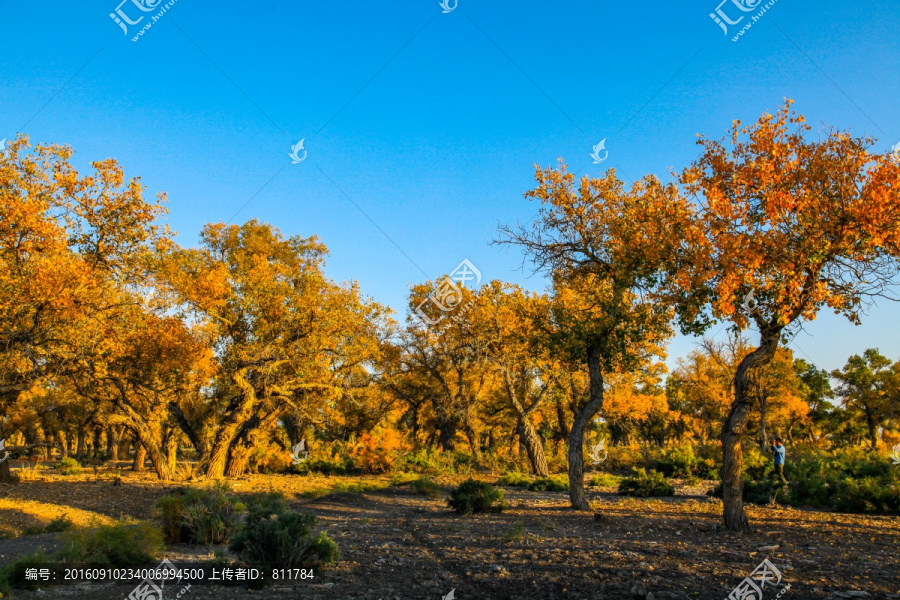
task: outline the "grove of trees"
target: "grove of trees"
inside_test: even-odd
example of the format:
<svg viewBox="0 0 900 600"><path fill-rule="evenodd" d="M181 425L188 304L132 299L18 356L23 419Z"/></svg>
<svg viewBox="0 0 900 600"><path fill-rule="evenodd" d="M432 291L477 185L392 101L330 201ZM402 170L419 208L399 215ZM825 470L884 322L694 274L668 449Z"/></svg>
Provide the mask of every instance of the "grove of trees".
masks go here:
<svg viewBox="0 0 900 600"><path fill-rule="evenodd" d="M525 196L541 206L533 223L501 225L496 243L523 253L526 269L546 275L549 289L539 294L499 280L457 290L463 313L426 324L414 312L437 282L413 285L404 322L353 284L332 281L325 274L326 246L316 237L287 236L271 225L251 220L241 225L207 224L195 247L180 247L162 220L167 198L146 199L139 178L127 180L115 160L96 162L88 175L75 171L70 148L15 139L0 166L0 437L11 451L107 460L133 460L135 470L149 463L162 481L176 478L180 459L192 461L198 477L215 479L290 463L289 448L301 440L328 458L338 446L366 459L367 468L383 468L390 452L463 452L476 461L520 460L537 476L548 476L552 464L566 465L572 508L586 511L584 446L606 434L613 444L671 445L687 441L721 443L725 528L747 530L742 500L743 444L768 445L773 436L816 444L869 446L900 441L900 365L871 348L831 374L794 355L788 341L823 309L858 323L873 301L890 298L900 265L900 163L872 151L874 140L824 128L815 136L789 103L746 127L736 121L726 140L700 139L699 157L666 184L650 174L628 186L614 172L577 179L563 165L536 170L536 185ZM664 365L667 343L677 331L700 336L724 325L731 332L725 343L705 339L669 373ZM0 481L13 481L8 462L0 463Z"/></svg>

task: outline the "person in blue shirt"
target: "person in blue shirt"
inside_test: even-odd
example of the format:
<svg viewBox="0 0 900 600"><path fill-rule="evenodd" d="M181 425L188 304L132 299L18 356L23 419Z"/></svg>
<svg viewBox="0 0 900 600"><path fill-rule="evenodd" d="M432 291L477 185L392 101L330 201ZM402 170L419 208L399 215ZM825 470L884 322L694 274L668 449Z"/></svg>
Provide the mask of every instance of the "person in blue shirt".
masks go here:
<svg viewBox="0 0 900 600"><path fill-rule="evenodd" d="M785 450L781 438L776 437L772 449L774 453L774 462L775 470L774 474L780 482L789 483L784 476Z"/></svg>

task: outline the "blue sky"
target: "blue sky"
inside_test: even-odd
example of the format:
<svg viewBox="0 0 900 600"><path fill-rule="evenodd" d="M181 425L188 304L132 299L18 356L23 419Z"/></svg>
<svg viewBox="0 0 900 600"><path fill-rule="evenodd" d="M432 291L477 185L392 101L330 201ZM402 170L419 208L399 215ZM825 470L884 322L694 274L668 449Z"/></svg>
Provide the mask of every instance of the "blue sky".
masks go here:
<svg viewBox="0 0 900 600"><path fill-rule="evenodd" d="M446 15L437 0L381 2L229 1L178 0L135 43L130 40L150 16L124 34L109 16L120 0L84 0L66 3L0 0L0 139L26 132L32 141L71 144L80 168L105 157L118 158L128 176L140 176L149 193L168 192L169 221L182 245L193 245L204 223L255 218L272 223L287 235L318 235L332 252L326 269L334 280L357 280L365 292L404 315L407 285L438 276L468 257L487 279L505 279L540 291L546 282L521 270L521 256L516 251L489 245L498 224L531 219L537 208L522 197L533 181L533 164L550 165L563 156L573 171L595 173L610 166L633 178L652 172L665 179L697 156L696 133L722 136L734 118L749 122L790 96L812 124L821 122L872 135L885 152L900 139L900 4L893 0L865 2L778 0L736 43L730 40L752 12L726 36L710 17L719 0L666 2L492 2L462 0ZM876 346L893 359L900 358L900 306L883 303L854 328L838 317L823 315L794 341L795 352L827 368L840 367L849 355ZM604 137L610 158L595 166L588 153ZM306 161L291 165L290 146L305 137ZM694 341L678 337L669 349L673 357L689 352ZM120 8L132 20L143 14L128 0ZM729 0L721 9L733 20L743 14Z"/></svg>

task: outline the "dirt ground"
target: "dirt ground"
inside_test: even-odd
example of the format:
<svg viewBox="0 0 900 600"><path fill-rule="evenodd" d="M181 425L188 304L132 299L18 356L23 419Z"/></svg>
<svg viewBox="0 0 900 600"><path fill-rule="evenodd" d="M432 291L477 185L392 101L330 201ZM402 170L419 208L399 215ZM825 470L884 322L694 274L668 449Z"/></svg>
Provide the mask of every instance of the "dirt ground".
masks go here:
<svg viewBox="0 0 900 600"><path fill-rule="evenodd" d="M445 495L437 499L413 494L407 485L363 493L338 493L310 500L302 497L302 492L360 478L314 478L269 475L248 477L234 482L235 492L281 490L295 508L314 512L319 524L338 545L342 556L336 564L316 570L312 580L254 590L197 583L181 595L181 600L232 598L273 599L445 599L452 589L454 600L523 599L723 599L767 557L782 573L781 585L766 590L763 598L900 598L900 565L897 557L900 523L896 517L867 516L773 507L747 507L756 532L743 535L725 533L718 527L722 503L706 498L702 492L712 485L678 486L675 498L640 501L619 496L611 489L588 488L595 514L570 511L565 493L544 493L505 488L509 509L505 513L462 517L446 509L446 493L455 480L440 479ZM14 532L65 513L82 525L124 516L147 520L158 497L187 484L161 484L149 475L124 472L122 485L113 485L111 474L101 472L74 477L53 477L0 487L0 531ZM88 598L98 600L127 598L134 585L80 584L29 592L13 592L15 598ZM42 547L51 552L58 544L53 533L0 541L0 565ZM169 547L167 556L179 566L211 558L214 548L180 545Z"/></svg>

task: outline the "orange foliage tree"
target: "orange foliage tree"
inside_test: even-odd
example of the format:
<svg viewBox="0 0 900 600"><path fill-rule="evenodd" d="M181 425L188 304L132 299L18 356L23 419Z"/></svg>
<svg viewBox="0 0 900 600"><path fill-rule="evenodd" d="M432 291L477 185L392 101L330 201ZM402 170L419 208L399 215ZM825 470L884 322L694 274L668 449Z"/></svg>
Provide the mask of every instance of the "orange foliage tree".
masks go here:
<svg viewBox="0 0 900 600"><path fill-rule="evenodd" d="M688 210L675 185L664 185L650 175L627 189L611 170L602 178L583 177L578 184L562 163L559 169L536 170L537 187L525 195L541 201L540 213L532 226L501 227L501 242L520 246L536 270L548 272L554 281L552 353L561 359L579 362L587 367L589 386L588 400L578 407L570 432L568 453L570 501L577 510L590 510L584 490L584 435L586 426L603 406L604 378L611 373L632 371L670 335L671 310L666 303L651 301L678 243Z"/></svg>
<svg viewBox="0 0 900 600"><path fill-rule="evenodd" d="M704 235L693 239L675 280L685 292L679 307L681 315L701 327L711 319L725 319L738 331L753 323L759 332L759 345L742 359L734 374L734 399L722 430L724 461L723 476L724 523L727 530L748 530L742 499L742 440L752 404L751 371L771 361L783 336L826 306L856 323L866 300L886 292L894 282L900 238L900 166L887 156L870 152L873 140L841 131L826 131L816 139L810 139L803 117L791 111L789 101L774 115L766 114L747 128L735 121L728 140L699 139L704 153L680 175L682 184L697 201L696 229Z"/></svg>
<svg viewBox="0 0 900 600"><path fill-rule="evenodd" d="M155 203L144 202L140 180L125 181L121 167L113 160L94 162L92 174L82 175L69 163L73 150L60 146L29 146L27 138L21 136L10 145L8 157L0 160L0 411L6 413L7 406L21 394L48 377L64 377L78 372L89 358L116 351L116 340L105 337L103 323L115 317L122 305L133 301L117 290L140 284L145 257L165 241L168 232L153 223L164 211L162 194ZM8 433L0 430L0 439Z"/></svg>

